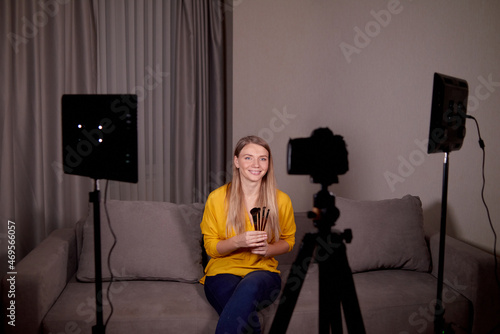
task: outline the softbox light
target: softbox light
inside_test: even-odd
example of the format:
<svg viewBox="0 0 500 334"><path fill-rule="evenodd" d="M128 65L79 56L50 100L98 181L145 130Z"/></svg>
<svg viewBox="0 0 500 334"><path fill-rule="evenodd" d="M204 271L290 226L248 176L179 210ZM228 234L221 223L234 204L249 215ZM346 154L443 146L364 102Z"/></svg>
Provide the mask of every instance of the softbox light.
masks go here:
<svg viewBox="0 0 500 334"><path fill-rule="evenodd" d="M104 179L135 183L138 181L137 144L137 96L130 94L92 95L74 94L76 95L63 95L62 100L63 157L63 168L65 173L89 177L95 179Z"/></svg>

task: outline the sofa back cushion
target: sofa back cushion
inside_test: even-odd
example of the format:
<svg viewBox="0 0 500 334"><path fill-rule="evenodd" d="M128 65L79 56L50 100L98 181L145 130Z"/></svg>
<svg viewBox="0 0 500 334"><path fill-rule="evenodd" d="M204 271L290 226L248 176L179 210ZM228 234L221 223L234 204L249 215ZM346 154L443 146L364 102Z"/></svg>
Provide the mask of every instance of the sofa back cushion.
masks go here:
<svg viewBox="0 0 500 334"><path fill-rule="evenodd" d="M200 247L202 237L200 227L203 211L203 204L180 205L171 203L146 201L126 201L108 200L106 204L107 214L103 204L101 204L101 237L102 271L103 280L109 280L111 276L107 263L109 251L113 245L114 239L108 225L108 216L112 229L116 236L116 244L111 253L110 266L115 280L168 280L193 283L198 281L203 275L203 271ZM94 257L94 238L93 217L91 213L83 226L83 237L82 246L77 274L77 279L86 282L95 282Z"/></svg>
<svg viewBox="0 0 500 334"><path fill-rule="evenodd" d="M402 198L376 201L362 201L336 197L336 205L341 214L333 228L341 232L351 228L353 236L352 242L346 245L348 262L353 273L381 269L402 269L426 272L430 271L430 257L424 234L422 205L419 197L407 195ZM303 235L308 232L316 232L311 220L308 219L305 213L296 213L296 220L297 227L296 242L293 252L277 258L281 264L292 263L297 254Z"/></svg>

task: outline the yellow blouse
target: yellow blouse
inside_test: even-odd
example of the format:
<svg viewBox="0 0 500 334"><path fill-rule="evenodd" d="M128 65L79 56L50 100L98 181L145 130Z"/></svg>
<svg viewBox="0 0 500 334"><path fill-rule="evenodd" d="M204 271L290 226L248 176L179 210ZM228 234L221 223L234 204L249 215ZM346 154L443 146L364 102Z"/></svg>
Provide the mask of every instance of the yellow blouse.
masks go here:
<svg viewBox="0 0 500 334"><path fill-rule="evenodd" d="M277 269L278 261L272 257L266 258L260 255L254 254L247 251L236 251L222 257L217 251L216 246L219 241L234 236L234 232L226 238L226 223L227 217L224 206L227 190L227 184L211 192L205 205L205 209L201 225L201 230L204 237L204 243L207 254L211 257L205 269L205 275L199 282L203 284L206 276L212 276L223 273L228 274L233 274L242 277L253 271L260 270L264 270L279 273ZM289 252L295 244L295 235L296 229L292 204L288 195L277 189L278 214L281 231L280 240L285 240L289 245ZM254 230L252 223L247 213L246 218L246 231Z"/></svg>

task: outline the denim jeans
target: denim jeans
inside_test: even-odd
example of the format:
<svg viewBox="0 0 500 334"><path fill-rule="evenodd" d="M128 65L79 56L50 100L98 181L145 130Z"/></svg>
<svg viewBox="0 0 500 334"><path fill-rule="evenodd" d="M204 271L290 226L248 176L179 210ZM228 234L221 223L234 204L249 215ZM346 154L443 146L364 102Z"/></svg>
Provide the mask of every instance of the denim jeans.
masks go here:
<svg viewBox="0 0 500 334"><path fill-rule="evenodd" d="M281 278L279 274L266 271L254 271L243 277L230 274L221 274L214 276L207 276L205 280L204 289L208 301L213 306L220 316L216 331L216 334L231 334L254 333L262 333L258 316L258 311L272 304L279 294L281 286Z"/></svg>

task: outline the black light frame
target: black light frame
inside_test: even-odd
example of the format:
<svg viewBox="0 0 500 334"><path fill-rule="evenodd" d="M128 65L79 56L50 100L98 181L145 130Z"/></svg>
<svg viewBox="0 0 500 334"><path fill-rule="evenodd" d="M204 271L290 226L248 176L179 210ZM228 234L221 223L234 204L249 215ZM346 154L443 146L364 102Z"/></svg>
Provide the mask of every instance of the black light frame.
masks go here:
<svg viewBox="0 0 500 334"><path fill-rule="evenodd" d="M134 183L138 183L137 114L137 95L129 94L67 94L62 96L63 161L63 168L65 173L74 175L87 176L93 179L100 179L113 180Z"/></svg>

